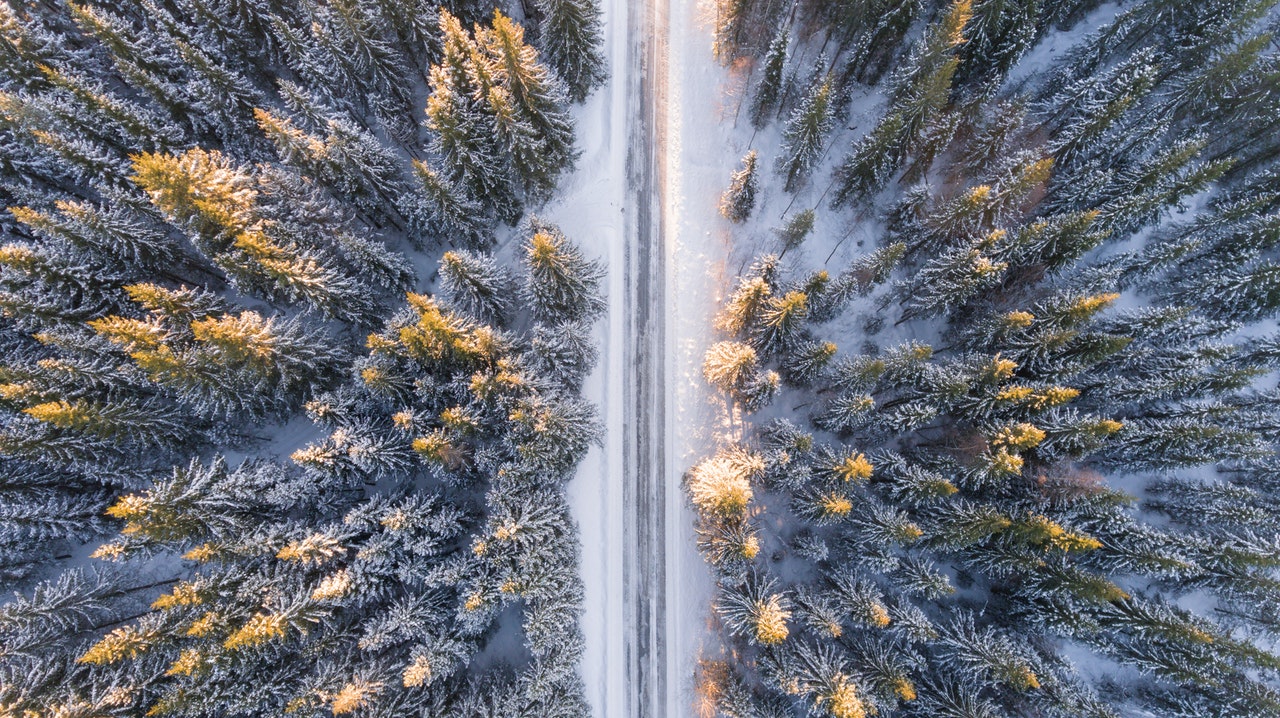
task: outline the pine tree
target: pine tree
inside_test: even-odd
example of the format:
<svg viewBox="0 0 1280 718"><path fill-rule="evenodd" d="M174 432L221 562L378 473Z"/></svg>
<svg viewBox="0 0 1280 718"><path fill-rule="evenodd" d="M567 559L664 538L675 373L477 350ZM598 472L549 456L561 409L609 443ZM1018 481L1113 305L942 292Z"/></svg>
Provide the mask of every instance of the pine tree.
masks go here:
<svg viewBox="0 0 1280 718"><path fill-rule="evenodd" d="M416 315L416 321L405 325L399 323L388 326L388 332L394 339L372 334L369 343L376 353L403 353L427 367L439 364L442 368L450 368L456 365L471 366L482 360L490 359L502 349L498 338L488 328L478 327L459 316L440 307L434 298L410 292L406 299ZM367 384L374 384L380 372L372 367L361 375Z"/></svg>
<svg viewBox="0 0 1280 718"><path fill-rule="evenodd" d="M688 490L696 507L706 515L730 518L743 515L754 494L751 484L752 479L764 470L763 462L758 456L738 447L722 450L712 457L704 460L690 469L686 479Z"/></svg>
<svg viewBox="0 0 1280 718"><path fill-rule="evenodd" d="M753 343L761 353L767 356L785 353L794 347L803 337L803 323L810 313L809 296L802 291L792 291L780 297L771 297L765 303L760 315L760 323L752 338Z"/></svg>
<svg viewBox="0 0 1280 718"><path fill-rule="evenodd" d="M384 38L366 4L352 0L341 1L324 5L308 3L312 21L309 29L317 57L328 73L325 79L332 87L340 88L343 95L368 97L360 103L367 103L393 134L406 139L413 133L408 121L411 104L409 95L401 81L406 71L406 63L392 44Z"/></svg>
<svg viewBox="0 0 1280 718"><path fill-rule="evenodd" d="M31 90L37 90L45 86L46 80L39 70L39 66L56 66L67 59L68 51L62 36L52 32L38 22L36 16L21 17L10 5L4 5L0 10L0 40L3 44L3 50L0 54L0 69L6 81Z"/></svg>
<svg viewBox="0 0 1280 718"><path fill-rule="evenodd" d="M757 324L761 313L774 291L772 284L773 268L778 259L775 255L766 258L752 268L753 272L739 280L739 285L715 322L718 326L736 336L746 336Z"/></svg>
<svg viewBox="0 0 1280 718"><path fill-rule="evenodd" d="M445 252L440 263L440 273L442 290L452 305L479 321L503 325L513 310L514 283L509 274L499 267L492 257L464 251Z"/></svg>
<svg viewBox="0 0 1280 718"><path fill-rule="evenodd" d="M714 46L716 55L726 64L737 55L742 44L750 16L751 4L750 0L718 0L715 5L715 37Z"/></svg>
<svg viewBox="0 0 1280 718"><path fill-rule="evenodd" d="M259 512L269 510L269 504L255 498L255 494L270 486L279 468L266 464L245 464L232 471L221 457L206 466L195 460L185 467L175 467L169 479L158 482L145 492L121 497L108 510L108 516L126 522L124 552L143 550L153 545L171 542L191 546L206 540L233 536L251 524Z"/></svg>
<svg viewBox="0 0 1280 718"><path fill-rule="evenodd" d="M588 261L556 227L534 218L529 223L530 234L523 247L526 272L524 296L530 303L535 317L545 322L593 320L604 310L604 301L600 293L600 284L604 276L603 266L597 261Z"/></svg>
<svg viewBox="0 0 1280 718"><path fill-rule="evenodd" d="M256 107L254 115L259 127L273 144L284 162L327 184L366 210L385 213L385 206L392 203L404 190L398 161L392 153L372 136L340 118L329 119L326 123L328 134L323 138L309 134L293 126L292 121Z"/></svg>
<svg viewBox="0 0 1280 718"><path fill-rule="evenodd" d="M853 149L836 169L837 190L833 198L832 206L837 207L864 200L887 185L905 153L902 135L903 116L892 112L884 118L869 132L855 144Z"/></svg>
<svg viewBox="0 0 1280 718"><path fill-rule="evenodd" d="M941 628L940 642L945 646L944 662L979 684L994 682L1007 685L1017 690L1030 690L1040 688L1040 680L1023 650L1010 639L995 632L976 627L971 618L965 617Z"/></svg>
<svg viewBox="0 0 1280 718"><path fill-rule="evenodd" d="M1037 36L1042 6L1039 0L980 0L972 5L972 18L966 26L967 43L964 49L964 66L969 74L984 74L1000 76L1006 73L1031 46Z"/></svg>
<svg viewBox="0 0 1280 718"><path fill-rule="evenodd" d="M951 84L959 64L955 49L964 43L964 29L972 14L970 0L958 0L929 28L911 56L891 81L890 105L886 114L866 136L856 144L837 172L838 188L832 204L839 206L867 197L885 186L893 173L917 144L922 132L949 103Z"/></svg>
<svg viewBox="0 0 1280 718"><path fill-rule="evenodd" d="M1049 146L1055 158L1061 165L1070 165L1081 161L1111 127L1117 123L1134 104L1152 88L1159 71L1152 52L1142 52L1135 55L1110 71L1095 78L1089 78L1065 89L1051 101L1051 118L1056 120L1059 128Z"/></svg>
<svg viewBox="0 0 1280 718"><path fill-rule="evenodd" d="M832 94L833 90L831 78L818 76L807 90L805 96L792 114L783 133L784 143L780 153L779 173L786 177L785 189L788 193L795 191L817 162L821 154L826 134L830 131L833 122Z"/></svg>
<svg viewBox="0 0 1280 718"><path fill-rule="evenodd" d="M186 6L200 26L209 29L227 54L244 58L251 61L259 59L264 50L267 61L278 62L282 59L280 44L272 29L273 15L295 20L293 9L281 3L268 0L252 0L244 2L226 2L222 0L187 0Z"/></svg>
<svg viewBox="0 0 1280 718"><path fill-rule="evenodd" d="M732 222L741 223L746 220L755 206L758 183L756 175L756 163L758 155L755 150L751 150L742 159L741 168L732 174L730 186L720 198L720 213Z"/></svg>
<svg viewBox="0 0 1280 718"><path fill-rule="evenodd" d="M597 440L597 418L593 407L581 400L556 397L551 397L534 402L524 402L509 416L513 423L512 432L508 439L517 454L532 468L560 476L574 467L593 441Z"/></svg>
<svg viewBox="0 0 1280 718"><path fill-rule="evenodd" d="M833 357L837 348L835 344L830 342L812 341L800 346L783 357L782 374L789 384L797 386L809 386L820 378Z"/></svg>
<svg viewBox="0 0 1280 718"><path fill-rule="evenodd" d="M252 109L263 104L264 98L250 80L218 58L211 56L198 47L181 40L174 40L177 53L192 75L185 85L185 93L194 111L198 112L198 127L208 127L220 137L227 148L242 148L251 155L260 144L255 138L246 138L241 130L252 121Z"/></svg>
<svg viewBox="0 0 1280 718"><path fill-rule="evenodd" d="M0 511L0 545L10 550L48 550L52 543L64 541L88 541L108 528L102 518L106 505L105 495L88 492L19 491L6 493ZM7 561L5 567L11 575L17 572L13 564Z"/></svg>
<svg viewBox="0 0 1280 718"><path fill-rule="evenodd" d="M722 391L732 394L740 392L754 377L758 368L756 351L749 345L737 342L720 342L708 348L703 365L703 373L708 382Z"/></svg>
<svg viewBox="0 0 1280 718"><path fill-rule="evenodd" d="M536 358L535 366L560 385L570 390L578 390L597 361L598 353L590 327L582 322L568 322L551 326L539 325L534 328L530 349Z"/></svg>
<svg viewBox="0 0 1280 718"><path fill-rule="evenodd" d="M367 319L376 307L366 288L322 249L299 247L295 238L288 235L288 227L267 218L268 208L262 203L256 178L231 164L220 152L195 149L178 156L144 154L134 159L134 180L166 216L195 234L197 245L217 265L247 289L292 302L301 302L328 316L358 320Z"/></svg>
<svg viewBox="0 0 1280 718"><path fill-rule="evenodd" d="M530 157L536 156L537 162L521 171L521 180L525 190L535 197L542 197L553 188L558 175L570 167L575 157L572 122L565 108L566 94L560 80L539 62L536 50L524 42L524 31L521 26L499 12L495 12L491 29L480 28L475 39L490 59L494 79L510 96L514 113L530 127L530 138L536 138L536 146L530 148Z"/></svg>
<svg viewBox="0 0 1280 718"><path fill-rule="evenodd" d="M178 156L149 154L140 155L134 162L136 181L150 196L154 204L172 220L189 228L212 254L218 253L228 242L225 236L249 230L256 220L253 214L258 199L252 176L230 163L220 152L195 149Z"/></svg>
<svg viewBox="0 0 1280 718"><path fill-rule="evenodd" d="M48 79L51 85L65 91L92 122L84 122L84 130L103 136L108 128L111 133L103 139L112 139L124 147L140 142L146 150L162 151L175 149L186 140L182 130L134 102L116 96L99 83L46 65L38 65L39 69Z"/></svg>
<svg viewBox="0 0 1280 718"><path fill-rule="evenodd" d="M84 32L92 36L107 49L110 60L117 71L129 84L143 91L158 105L166 110L174 120L191 122L192 103L186 94L182 77L177 68L181 61L174 48L163 40L149 27L136 28L120 17L86 5L69 3L71 18Z"/></svg>
<svg viewBox="0 0 1280 718"><path fill-rule="evenodd" d="M806 209L792 216L777 232L783 245L783 250L779 256L785 255L786 251L799 247L813 230L816 215L814 209Z"/></svg>
<svg viewBox="0 0 1280 718"><path fill-rule="evenodd" d="M749 642L765 646L777 645L786 640L790 633L787 621L791 618L790 603L787 595L773 591L775 585L772 581L755 576L751 576L739 586L721 586L716 608L718 612L732 633L746 636Z"/></svg>
<svg viewBox="0 0 1280 718"><path fill-rule="evenodd" d="M111 272L105 264L79 258L66 252L31 245L8 244L0 247L0 287L12 318L20 323L36 327L51 323L83 321L120 308L122 277Z"/></svg>
<svg viewBox="0 0 1280 718"><path fill-rule="evenodd" d="M55 212L37 210L25 207L11 207L9 211L17 221L28 226L40 236L51 241L58 241L128 266L135 264L154 270L169 269L179 257L181 251L159 222L139 207L126 200L107 205L59 200L54 203Z"/></svg>
<svg viewBox="0 0 1280 718"><path fill-rule="evenodd" d="M1254 266L1223 269L1215 276L1206 276L1199 279L1199 294L1205 298L1205 310L1212 316L1229 321L1254 323L1269 316L1280 307L1280 267L1265 262Z"/></svg>
<svg viewBox="0 0 1280 718"><path fill-rule="evenodd" d="M606 75L605 61L602 54L601 11L595 0L538 0L537 7L542 16L539 25L541 36L540 45L549 65L564 82L573 101L582 102L592 90L604 82Z"/></svg>
<svg viewBox="0 0 1280 718"><path fill-rule="evenodd" d="M117 401L101 402L78 399L71 401L64 399L36 404L23 410L24 414L50 425L73 432L85 434L114 443L131 444L141 448L160 449L181 445L191 439L190 428L179 422L177 413L171 408L157 402Z"/></svg>
<svg viewBox="0 0 1280 718"><path fill-rule="evenodd" d="M775 113L782 98L784 87L784 71L788 56L788 49L790 42L790 32L787 26L783 25L770 43L768 51L764 58L760 79L755 87L750 108L751 123L757 129L762 129Z"/></svg>
<svg viewBox="0 0 1280 718"><path fill-rule="evenodd" d="M868 714L868 708L863 698L863 692L851 674L846 656L830 644L807 641L800 644L784 658L785 662L775 667L766 668L779 685L792 684L821 714L837 718L865 718Z"/></svg>
<svg viewBox="0 0 1280 718"><path fill-rule="evenodd" d="M219 313L216 302L202 293L167 290L154 285L133 285L127 288L132 298L152 314L148 321L112 316L89 323L96 332L127 351L132 361L153 381L169 390L202 413L229 418L241 413L257 418L298 404L317 383L332 377L343 360L343 352L331 346L323 334L308 328L296 319L278 321L247 310L236 315Z"/></svg>
<svg viewBox="0 0 1280 718"><path fill-rule="evenodd" d="M1014 250L1020 262L1045 265L1048 269L1056 269L1070 264L1101 243L1109 236L1110 232L1104 229L1093 229L1100 214L1097 210L1052 216L1024 225L1013 240Z"/></svg>
<svg viewBox="0 0 1280 718"><path fill-rule="evenodd" d="M400 49L412 60L411 66L426 67L429 57L435 57L439 50L439 39L435 34L436 4L430 0L374 0L367 11L377 15L381 24L394 32ZM465 21L472 19L466 14L470 9L464 5L453 8Z"/></svg>
<svg viewBox="0 0 1280 718"><path fill-rule="evenodd" d="M1008 266L1007 262L994 262L990 257L998 251L1006 236L1003 230L998 230L972 246L947 251L921 269L911 283L901 285L904 297L911 297L903 314L904 319L927 316L955 308L985 289L995 286Z"/></svg>

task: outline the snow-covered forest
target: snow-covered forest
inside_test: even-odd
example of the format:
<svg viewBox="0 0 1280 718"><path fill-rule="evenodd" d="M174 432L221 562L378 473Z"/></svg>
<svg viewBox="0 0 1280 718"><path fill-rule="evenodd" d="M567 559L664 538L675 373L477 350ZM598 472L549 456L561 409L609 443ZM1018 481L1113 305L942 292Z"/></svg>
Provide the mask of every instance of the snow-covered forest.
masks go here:
<svg viewBox="0 0 1280 718"><path fill-rule="evenodd" d="M1280 716L1280 196L1280 10L1268 0L0 0L0 469L0 718L347 716L375 718L1230 718Z"/></svg>
<svg viewBox="0 0 1280 718"><path fill-rule="evenodd" d="M721 442L688 470L684 487L699 516L697 545L717 577L713 609L721 646L701 657L697 687L701 710L730 718L909 716L963 717L1280 716L1280 525L1277 471L1280 280L1275 247L1280 236L1280 70L1274 2L959 0L722 0L715 5L715 55L735 80L741 157L725 157L720 209L744 265L725 295L703 366L704 381L723 402Z"/></svg>
<svg viewBox="0 0 1280 718"><path fill-rule="evenodd" d="M14 597L0 606L0 716L582 715L579 546L563 485L598 434L593 407L579 391L598 354L591 328L604 306L601 265L555 225L533 216L577 158L570 109L604 80L600 11L590 0L537 0L517 9L472 0L153 0L87 2L0 2L0 197L5 207L0 273L0 575Z"/></svg>

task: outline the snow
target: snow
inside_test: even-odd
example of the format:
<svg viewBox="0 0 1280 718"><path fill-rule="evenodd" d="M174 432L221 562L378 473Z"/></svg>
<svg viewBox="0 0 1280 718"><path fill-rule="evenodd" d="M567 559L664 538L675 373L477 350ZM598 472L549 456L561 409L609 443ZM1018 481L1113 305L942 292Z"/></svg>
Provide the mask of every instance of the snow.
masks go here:
<svg viewBox="0 0 1280 718"><path fill-rule="evenodd" d="M680 478L690 466L713 451L726 425L722 406L711 395L700 371L703 355L715 338L711 323L732 276L728 264L732 246L728 222L719 216L716 203L742 153L725 151L737 101L732 96L733 77L713 59L709 6L694 0L669 0L667 81L666 164L667 280L666 293L668 405L667 425L667 607L667 717L694 715L693 681L697 660L719 650L707 625L714 586L711 573L696 551L695 515L680 486Z"/></svg>
<svg viewBox="0 0 1280 718"><path fill-rule="evenodd" d="M585 596L581 627L587 640L581 670L593 716L619 716L625 714L626 680L623 586L623 463L622 444L623 403L614 388L621 386L624 373L623 342L625 272L624 217L626 193L627 87L623 73L630 63L625 0L607 0L604 4L604 47L608 48L609 78L575 113L579 148L582 152L573 174L563 184L557 201L542 210L542 217L556 224L588 253L601 257L607 264L608 315L596 326L595 338L601 349L599 363L585 383L584 396L597 406L605 431L601 446L593 448L580 464L567 492L583 545L581 567Z"/></svg>
<svg viewBox="0 0 1280 718"><path fill-rule="evenodd" d="M690 715L695 662L712 636L705 625L713 588L710 574L695 550L694 516L678 483L686 468L714 446L715 415L699 371L702 355L711 338L710 321L726 284L729 236L714 207L729 169L722 141L685 143L683 137L718 138L723 136L721 97L727 76L710 55L711 33L695 0L660 0L647 11L670 12L667 77L657 78L668 94L666 122L659 118L656 134L665 138L665 187L660 187L667 227L665 318L668 336L665 432L666 580L666 621L658 627L666 647L666 706L648 706L654 715ZM583 629L587 646L581 669L593 715L620 716L628 712L628 635L631 630L627 591L640 588L624 581L626 507L623 502L624 438L630 428L622 388L632 367L626 366L628 299L638 265L629 258L625 234L636 209L628 205L627 155L633 118L648 108L633 106L628 73L639 72L637 28L629 28L626 0L604 1L605 47L609 48L610 78L577 113L580 157L574 174L565 182L558 200L541 214L608 263L609 312L596 329L602 355L583 392L599 408L605 431L603 444L590 452L567 489L583 542L582 574L585 590Z"/></svg>

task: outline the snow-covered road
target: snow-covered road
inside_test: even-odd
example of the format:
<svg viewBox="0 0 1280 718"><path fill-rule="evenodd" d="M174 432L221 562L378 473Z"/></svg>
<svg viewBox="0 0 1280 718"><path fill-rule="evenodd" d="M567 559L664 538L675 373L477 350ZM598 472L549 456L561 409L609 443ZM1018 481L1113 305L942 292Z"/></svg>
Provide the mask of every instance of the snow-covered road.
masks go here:
<svg viewBox="0 0 1280 718"><path fill-rule="evenodd" d="M715 209L716 184L728 170L715 141L686 152L683 136L720 137L718 99L724 73L710 57L710 29L699 21L697 0L604 0L605 41L612 77L578 112L581 160L558 201L544 211L545 216L609 263L609 312L598 330L602 359L586 385L586 395L600 407L606 437L582 464L569 492L583 540L582 568L586 594L583 624L587 645L583 674L594 715L602 717L673 718L692 714L692 676L704 635L712 583L695 549L693 515L681 493L679 479L686 467L709 446L713 419L699 373L700 359L710 336L710 322L721 287L727 239L713 229L720 226Z"/></svg>
<svg viewBox="0 0 1280 718"><path fill-rule="evenodd" d="M665 162L667 65L665 48L667 14L664 0L629 3L629 29L634 55L627 76L632 102L626 170L631 208L628 218L628 312L623 351L629 372L622 378L625 407L623 434L625 518L624 597L628 622L627 633L628 716L635 718L663 718L668 715L668 643L667 518L673 503L669 495L667 414L666 269Z"/></svg>

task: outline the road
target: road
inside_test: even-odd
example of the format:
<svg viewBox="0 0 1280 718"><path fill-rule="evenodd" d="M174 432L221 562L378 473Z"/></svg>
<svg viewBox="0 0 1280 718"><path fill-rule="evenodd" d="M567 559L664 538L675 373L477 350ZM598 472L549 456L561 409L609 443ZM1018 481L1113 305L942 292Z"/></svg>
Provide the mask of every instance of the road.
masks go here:
<svg viewBox="0 0 1280 718"><path fill-rule="evenodd" d="M629 106L627 173L630 210L626 230L627 276L624 397L627 425L624 430L624 547L624 595L628 630L626 649L628 716L632 718L666 718L668 701L667 587L667 447L665 218L664 214L667 62L667 0L627 3L632 60L627 75Z"/></svg>
<svg viewBox="0 0 1280 718"><path fill-rule="evenodd" d="M712 268L721 250L706 229L718 222L714 195L702 196L725 175L717 142L682 148L681 135L716 137L721 117L712 106L722 74L710 56L707 29L696 22L698 0L601 0L611 78L577 112L581 156L575 172L544 216L599 254L608 266L608 314L597 330L601 360L584 387L585 396L599 406L605 430L602 445L586 456L568 490L582 539L585 655L581 670L593 715L605 718L679 718L690 715L692 677L711 594L710 578L696 552L692 515L678 483L682 470L707 450L706 396L699 369L722 277ZM681 97L687 93L694 111L684 114Z"/></svg>

